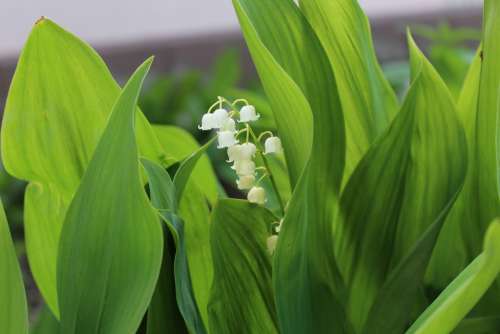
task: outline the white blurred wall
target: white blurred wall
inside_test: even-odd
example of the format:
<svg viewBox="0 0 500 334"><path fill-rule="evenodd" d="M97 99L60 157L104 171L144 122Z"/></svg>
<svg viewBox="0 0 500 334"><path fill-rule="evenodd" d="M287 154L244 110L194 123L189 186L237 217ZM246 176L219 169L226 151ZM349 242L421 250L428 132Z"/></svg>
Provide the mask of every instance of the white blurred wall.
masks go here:
<svg viewBox="0 0 500 334"><path fill-rule="evenodd" d="M230 0L64 0L0 0L0 57L15 56L22 46L34 21L42 15L47 16L94 45L117 44L130 41L135 42L147 39L182 37L200 33L215 32L239 29ZM481 5L482 0L359 0L371 17L418 13Z"/></svg>

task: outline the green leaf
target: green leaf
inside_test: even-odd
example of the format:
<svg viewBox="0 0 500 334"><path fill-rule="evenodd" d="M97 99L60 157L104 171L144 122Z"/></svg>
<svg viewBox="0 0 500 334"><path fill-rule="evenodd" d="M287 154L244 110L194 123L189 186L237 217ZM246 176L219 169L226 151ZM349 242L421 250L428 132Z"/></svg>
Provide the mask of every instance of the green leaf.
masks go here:
<svg viewBox="0 0 500 334"><path fill-rule="evenodd" d="M284 222L276 252L273 278L280 329L287 333L332 332L347 330L349 326L345 321L342 306L342 284L333 255L331 235L336 199L340 186L343 173L345 154L344 122L335 79L326 55L312 29L296 5L289 0L267 1L234 0L234 4L248 45L273 110L279 133L282 138L292 186L294 190Z"/></svg>
<svg viewBox="0 0 500 334"><path fill-rule="evenodd" d="M163 149L168 156L168 165L184 160L200 148L200 146L194 137L188 132L178 127L166 125L153 125L153 129ZM212 205L217 199L218 190L217 179L213 168L207 155L203 153L199 158L199 161L194 168L192 173L193 181L202 188L203 192Z"/></svg>
<svg viewBox="0 0 500 334"><path fill-rule="evenodd" d="M414 43L409 35L413 82L403 104L402 109L386 132L373 144L356 168L346 186L341 198L341 216L335 231L336 256L343 276L350 291L347 305L350 318L358 331L362 329L379 290L390 277L391 273L408 255L430 225L440 219L446 214L461 188L464 180L467 165L465 135L457 117L454 102L444 83ZM435 233L426 246L416 272L411 281L407 282L408 292L400 294L402 299L415 299L415 289L421 282L435 239ZM388 317L401 316L399 312ZM394 299L386 303L397 303Z"/></svg>
<svg viewBox="0 0 500 334"><path fill-rule="evenodd" d="M86 169L109 118L113 106L121 90L103 61L92 48L48 19L42 19L36 23L23 49L10 87L3 118L1 134L2 159L8 172L15 177L37 184L27 188L25 222L29 235L27 243L29 261L36 283L55 316L60 317L57 302L55 272L60 229L63 217ZM139 111L136 115L138 145L142 155L154 161L164 161L164 153L145 117Z"/></svg>
<svg viewBox="0 0 500 334"><path fill-rule="evenodd" d="M484 240L484 250L438 297L425 311L409 329L406 333L409 334L416 333L435 334L450 333L475 305L493 282L500 271L500 220L496 219L489 227Z"/></svg>
<svg viewBox="0 0 500 334"><path fill-rule="evenodd" d="M266 247L266 241L270 234L270 225L275 219L271 212L262 207L251 204L246 201L230 199L223 199L218 202L212 213L211 244L213 257L214 271L214 278L210 297L209 312L210 329L212 333L279 333L271 281L271 259Z"/></svg>
<svg viewBox="0 0 500 334"><path fill-rule="evenodd" d="M6 334L28 334L28 312L22 274L19 265L2 203L0 202L0 332Z"/></svg>
<svg viewBox="0 0 500 334"><path fill-rule="evenodd" d="M346 128L346 162L345 177L349 177L355 167L376 137L386 129L398 110L399 106L394 92L385 78L377 61L371 35L370 25L357 0L302 0L299 4L305 15L317 34L325 50L335 75L344 113Z"/></svg>
<svg viewBox="0 0 500 334"><path fill-rule="evenodd" d="M59 329L59 323L50 310L45 304L40 311L35 322L30 331L30 334L51 334L58 333Z"/></svg>
<svg viewBox="0 0 500 334"><path fill-rule="evenodd" d="M156 214L149 202L143 189L139 171L137 147L134 128L134 118L139 90L153 60L149 59L139 67L124 88L113 109L110 119L68 210L61 234L57 271L58 301L59 299L61 331L65 333L131 333L138 328L152 296L160 270L163 244L161 228Z"/></svg>
<svg viewBox="0 0 500 334"><path fill-rule="evenodd" d="M262 0L233 0L243 33L273 111L279 134L282 139L292 187L294 188L308 160L313 140L312 121L313 111L316 115L323 115L325 119L314 119L315 125L322 121L327 131L320 131L315 126L314 135L319 137L328 136L333 138L329 143L328 153L336 162L329 166L331 173L340 180L344 165L344 124L334 76L323 49L313 31L295 4L287 0L270 1Z"/></svg>
<svg viewBox="0 0 500 334"><path fill-rule="evenodd" d="M36 274L36 279L37 285L43 296L47 304L50 305L52 310L58 310L56 278L56 268L59 240L61 230L68 205L55 186L46 185L36 182L31 182L27 187L24 200L24 224L26 248L31 271ZM56 317L59 317L59 313L56 313Z"/></svg>
<svg viewBox="0 0 500 334"><path fill-rule="evenodd" d="M217 137L214 137L204 145L198 149L189 156L182 162L174 176L173 180L175 192L175 197L178 203L181 201L184 191L198 161L200 159L207 149L214 141Z"/></svg>
<svg viewBox="0 0 500 334"><path fill-rule="evenodd" d="M184 222L176 213L176 209L169 200L176 193L174 184L167 172L159 165L143 159L143 163L148 175L152 202L167 225L175 241L176 249L175 257L173 262L177 304L184 319L187 327L191 333L206 333L199 305L206 306L208 302L203 303L203 299L198 304L193 290L192 277L204 279L205 277L198 275L198 277L191 274L189 258L191 248L187 251L187 241L189 234L185 232ZM203 248L202 244L195 244L196 248ZM198 251L193 254L198 255Z"/></svg>

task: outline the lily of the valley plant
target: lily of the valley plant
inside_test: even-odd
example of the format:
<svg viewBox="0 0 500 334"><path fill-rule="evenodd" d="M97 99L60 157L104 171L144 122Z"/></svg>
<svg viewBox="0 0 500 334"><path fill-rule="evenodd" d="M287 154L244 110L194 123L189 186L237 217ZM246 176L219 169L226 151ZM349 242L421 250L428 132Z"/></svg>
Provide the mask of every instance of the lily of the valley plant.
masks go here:
<svg viewBox="0 0 500 334"><path fill-rule="evenodd" d="M46 18L36 23L19 59L6 104L1 131L1 157L8 173L28 182L24 204L24 224L28 262L46 306L32 332L72 334L177 333L335 333L496 333L500 332L500 224L500 172L500 0L485 0L482 41L457 100L450 94L449 89L408 33L411 84L402 101L398 101L376 61L368 20L354 0L266 0L232 0L272 112L267 114L245 97L232 101L220 96L200 119L200 131L211 131L214 137L200 148L190 135L176 127L150 124L137 106L137 99L153 59L149 59L137 69L123 88L116 83L102 59L87 45ZM0 218L0 334L28 334L28 313L22 278L4 214ZM225 151L237 188L245 199L229 199L217 180L205 152L211 144Z"/></svg>

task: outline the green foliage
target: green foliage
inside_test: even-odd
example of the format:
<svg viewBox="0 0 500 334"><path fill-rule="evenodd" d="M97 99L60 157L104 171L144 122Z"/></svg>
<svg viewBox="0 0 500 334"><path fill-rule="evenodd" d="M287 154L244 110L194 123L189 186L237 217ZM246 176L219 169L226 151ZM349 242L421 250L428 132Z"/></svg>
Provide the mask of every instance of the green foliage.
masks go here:
<svg viewBox="0 0 500 334"><path fill-rule="evenodd" d="M435 40L428 60L408 33L410 86L400 106L376 59L368 20L355 0L301 0L299 6L288 0L232 0L266 95L234 88L239 76L235 54L224 55L207 82L196 72L177 80L156 80L139 103L154 121L183 123L188 131L166 124L152 126L137 107L141 87L152 62L150 58L138 68L121 90L100 57L86 44L45 18L36 24L24 48L8 96L1 133L3 163L8 173L29 183L25 193L24 224L29 265L47 306L32 332L91 333L350 333L499 333L500 209L500 50L496 38L500 33L500 8L497 0L485 0L482 43L465 76L465 64L453 48L454 43L474 36L468 30L453 34L443 25L436 33L419 27L419 33ZM200 121L211 101L223 94L237 101L220 98L213 108L230 107L228 119L240 115L239 131L217 125L219 146L234 147L221 140L223 130L240 143L255 143L248 162L262 167L251 172L268 179L248 201L227 198L215 175L227 153L213 149L214 138L191 134ZM4 214L0 216L0 331L9 334L28 332L27 310L21 274ZM278 131L284 151L284 160L260 143L270 131ZM249 100L263 119L245 122L238 104ZM208 156L218 160L214 169ZM166 99L162 92L177 92ZM191 91L201 92L196 99Z"/></svg>

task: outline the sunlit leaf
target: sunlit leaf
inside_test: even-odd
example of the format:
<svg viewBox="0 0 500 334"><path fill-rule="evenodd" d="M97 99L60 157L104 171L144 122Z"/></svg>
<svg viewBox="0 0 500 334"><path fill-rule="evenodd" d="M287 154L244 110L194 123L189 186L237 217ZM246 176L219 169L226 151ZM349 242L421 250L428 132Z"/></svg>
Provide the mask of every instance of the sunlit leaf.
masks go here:
<svg viewBox="0 0 500 334"><path fill-rule="evenodd" d="M325 50L336 77L339 94L344 112L346 128L346 165L345 176L349 176L374 139L385 130L397 112L399 107L395 94L384 76L377 60L371 36L370 25L357 0L301 0L300 5L305 15L317 34Z"/></svg>

